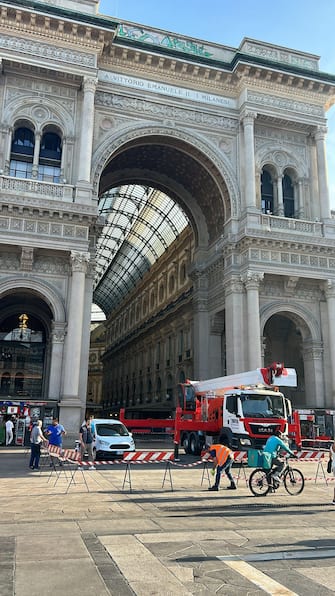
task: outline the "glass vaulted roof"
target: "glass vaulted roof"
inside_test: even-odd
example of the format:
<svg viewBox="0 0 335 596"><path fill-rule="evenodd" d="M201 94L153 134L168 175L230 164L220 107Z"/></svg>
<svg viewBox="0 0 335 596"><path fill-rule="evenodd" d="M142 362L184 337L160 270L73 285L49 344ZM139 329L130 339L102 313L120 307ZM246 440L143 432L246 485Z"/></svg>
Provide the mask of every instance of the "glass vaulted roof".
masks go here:
<svg viewBox="0 0 335 596"><path fill-rule="evenodd" d="M105 224L97 245L95 282L94 287L94 302L107 314L113 310L138 283L143 276L167 249L172 242L176 239L189 222L183 211L171 198L159 190L140 185L125 185L111 189L103 194L99 201L99 214L105 217Z"/></svg>

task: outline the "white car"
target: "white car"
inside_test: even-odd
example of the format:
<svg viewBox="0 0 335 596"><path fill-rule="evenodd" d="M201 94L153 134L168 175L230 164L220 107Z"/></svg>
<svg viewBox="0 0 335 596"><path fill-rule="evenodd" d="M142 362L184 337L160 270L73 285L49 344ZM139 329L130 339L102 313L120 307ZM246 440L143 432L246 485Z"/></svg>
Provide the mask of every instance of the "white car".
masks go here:
<svg viewBox="0 0 335 596"><path fill-rule="evenodd" d="M96 460L105 460L124 456L124 452L135 451L135 443L131 433L128 430L123 423L115 419L93 419L91 422L91 426L93 433L93 447Z"/></svg>

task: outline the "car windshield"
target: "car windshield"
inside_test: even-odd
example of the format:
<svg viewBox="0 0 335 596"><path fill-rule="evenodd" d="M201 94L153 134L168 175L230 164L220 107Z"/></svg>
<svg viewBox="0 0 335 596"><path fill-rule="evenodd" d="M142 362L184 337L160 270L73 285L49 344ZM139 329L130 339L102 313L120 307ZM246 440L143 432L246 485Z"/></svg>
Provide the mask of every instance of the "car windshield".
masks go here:
<svg viewBox="0 0 335 596"><path fill-rule="evenodd" d="M113 436L128 436L129 434L128 430L126 428L123 424L97 424L96 427L96 434L100 436L104 436L108 437Z"/></svg>
<svg viewBox="0 0 335 596"><path fill-rule="evenodd" d="M250 394L246 395L241 395L242 410L245 417L264 418L279 418L285 416L283 397L279 394L274 396L272 395L265 395Z"/></svg>

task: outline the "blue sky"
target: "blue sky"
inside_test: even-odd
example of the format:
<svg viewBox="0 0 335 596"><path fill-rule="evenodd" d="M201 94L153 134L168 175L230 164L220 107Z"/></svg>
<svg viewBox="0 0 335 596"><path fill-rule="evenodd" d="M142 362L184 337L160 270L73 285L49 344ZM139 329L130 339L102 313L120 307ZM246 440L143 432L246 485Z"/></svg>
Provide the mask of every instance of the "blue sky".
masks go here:
<svg viewBox="0 0 335 596"><path fill-rule="evenodd" d="M187 0L110 0L100 0L100 13L121 19L159 28L180 34L237 48L244 37L248 37L306 52L320 56L320 70L335 75L335 0L282 0L275 2L268 0ZM327 152L331 207L335 210L335 106L328 111L328 131Z"/></svg>

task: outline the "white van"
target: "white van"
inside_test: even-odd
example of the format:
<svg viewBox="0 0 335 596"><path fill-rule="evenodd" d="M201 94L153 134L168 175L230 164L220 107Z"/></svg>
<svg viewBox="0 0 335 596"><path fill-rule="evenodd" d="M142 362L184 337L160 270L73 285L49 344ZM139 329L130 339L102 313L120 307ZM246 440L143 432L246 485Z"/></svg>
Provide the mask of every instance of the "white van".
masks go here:
<svg viewBox="0 0 335 596"><path fill-rule="evenodd" d="M135 444L131 433L127 429L121 421L114 419L93 419L91 422L91 427L93 434L93 447L96 460L105 460L123 456L124 452L135 451Z"/></svg>

